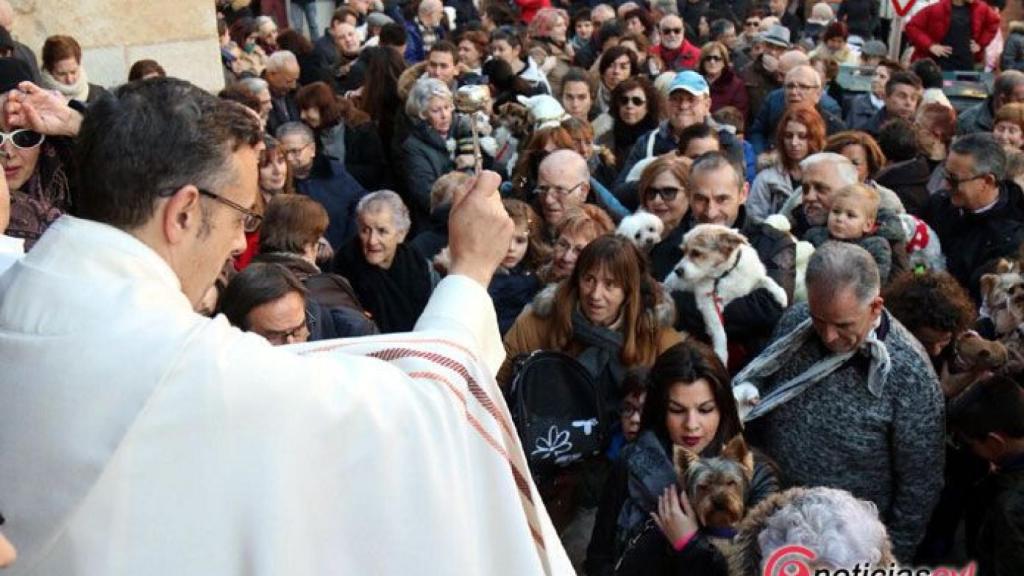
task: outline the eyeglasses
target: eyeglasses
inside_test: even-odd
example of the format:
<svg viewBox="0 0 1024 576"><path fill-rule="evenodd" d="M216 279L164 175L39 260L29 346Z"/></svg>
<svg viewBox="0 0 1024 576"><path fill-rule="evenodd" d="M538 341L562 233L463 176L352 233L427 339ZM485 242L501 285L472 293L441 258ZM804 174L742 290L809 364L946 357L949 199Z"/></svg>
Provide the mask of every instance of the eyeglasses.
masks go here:
<svg viewBox="0 0 1024 576"><path fill-rule="evenodd" d="M299 326L287 331L263 333L264 337L272 344L276 346L298 341L303 341L307 340L310 334L308 327L309 325L309 318L307 314L303 321Z"/></svg>
<svg viewBox="0 0 1024 576"><path fill-rule="evenodd" d="M803 84L793 83L788 83L783 85L786 91L795 92L797 91L802 92L807 92L821 88L817 85Z"/></svg>
<svg viewBox="0 0 1024 576"><path fill-rule="evenodd" d="M682 34L683 30L682 28L661 28L661 33L664 35L675 35Z"/></svg>
<svg viewBox="0 0 1024 576"><path fill-rule="evenodd" d="M14 146L19 149L31 149L40 145L45 139L45 135L28 129L19 129L8 133L4 132L0 132L0 147L9 139Z"/></svg>
<svg viewBox="0 0 1024 576"><path fill-rule="evenodd" d="M296 156L300 154L313 144L312 143L308 143L300 147L291 149L282 147L283 154L287 157Z"/></svg>
<svg viewBox="0 0 1024 576"><path fill-rule="evenodd" d="M645 190L644 195L646 200L650 201L659 196L666 202L670 202L674 200L682 190L677 187L649 187Z"/></svg>
<svg viewBox="0 0 1024 576"><path fill-rule="evenodd" d="M989 175L987 174L980 174L962 179L950 174L946 174L945 180L951 190L958 190L962 184L981 179Z"/></svg>
<svg viewBox="0 0 1024 576"><path fill-rule="evenodd" d="M638 406L634 404L630 403L624 403L622 407L621 412L622 416L626 418L630 418L642 412L642 406Z"/></svg>
<svg viewBox="0 0 1024 576"><path fill-rule="evenodd" d="M244 215L243 226L246 233L250 233L255 232L259 228L262 221L262 216L255 212L206 189L197 188L198 192L202 195L215 200L239 212Z"/></svg>
<svg viewBox="0 0 1024 576"><path fill-rule="evenodd" d="M637 107L643 106L646 104L646 100L644 98L637 96L624 96L620 98L620 104L622 105L631 104Z"/></svg>
<svg viewBox="0 0 1024 576"><path fill-rule="evenodd" d="M563 198L574 192L582 186L585 182L581 182L568 189L559 187L537 186L533 192L536 195L545 195L549 193L553 193L560 198Z"/></svg>
<svg viewBox="0 0 1024 576"><path fill-rule="evenodd" d="M712 62L721 62L725 60L721 57L722 56L717 55L709 55L704 58L705 61Z"/></svg>

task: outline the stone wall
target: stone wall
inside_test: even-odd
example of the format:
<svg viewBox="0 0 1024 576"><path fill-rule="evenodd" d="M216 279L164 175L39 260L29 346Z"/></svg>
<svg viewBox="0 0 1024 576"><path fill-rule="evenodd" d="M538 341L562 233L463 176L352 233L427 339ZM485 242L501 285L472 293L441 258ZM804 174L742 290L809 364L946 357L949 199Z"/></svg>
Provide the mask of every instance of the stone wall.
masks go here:
<svg viewBox="0 0 1024 576"><path fill-rule="evenodd" d="M29 46L40 56L43 43L48 35L65 34L75 37L83 47L83 63L91 82L106 86L113 86L125 81L130 67L136 60L148 58L157 60L170 75L186 79L209 90L219 90L223 85L213 0L38 0L9 0L15 11L13 30L15 38Z"/></svg>

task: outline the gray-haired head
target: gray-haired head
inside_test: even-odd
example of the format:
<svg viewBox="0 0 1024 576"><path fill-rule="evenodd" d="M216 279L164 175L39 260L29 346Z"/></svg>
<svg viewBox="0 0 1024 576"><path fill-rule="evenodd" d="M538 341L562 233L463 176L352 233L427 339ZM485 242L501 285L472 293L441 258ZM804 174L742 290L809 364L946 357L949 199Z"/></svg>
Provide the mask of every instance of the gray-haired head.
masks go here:
<svg viewBox="0 0 1024 576"><path fill-rule="evenodd" d="M257 96L264 91L269 91L269 85L263 78L249 77L240 80L235 84L253 96Z"/></svg>
<svg viewBox="0 0 1024 576"><path fill-rule="evenodd" d="M742 188L744 181L741 170L726 154L716 151L712 151L703 154L697 157L693 162L690 168L690 177L691 183L695 180L697 175L715 171L725 168L729 168L732 172L738 189Z"/></svg>
<svg viewBox="0 0 1024 576"><path fill-rule="evenodd" d="M301 135L304 139L306 143L310 143L314 142L314 134L311 128L303 122L288 122L279 126L275 134L276 138L280 141L287 137L297 135Z"/></svg>
<svg viewBox="0 0 1024 576"><path fill-rule="evenodd" d="M858 301L864 304L880 294L880 278L877 264L869 252L857 245L845 242L830 241L825 243L814 252L807 266L805 280L808 293L815 291L820 293L837 295L847 290L852 290Z"/></svg>
<svg viewBox="0 0 1024 576"><path fill-rule="evenodd" d="M397 232L406 232L410 229L411 223L408 209L398 194L390 190L379 190L363 197L356 206L356 215L360 216L367 213L374 213L386 207L392 215L392 223Z"/></svg>
<svg viewBox="0 0 1024 576"><path fill-rule="evenodd" d="M991 174L995 176L998 181L1005 179L1006 175L1007 157L1003 148L991 133L974 133L956 138L951 145L950 151L957 154L971 156L974 161L974 170L972 175L984 175Z"/></svg>
<svg viewBox="0 0 1024 576"><path fill-rule="evenodd" d="M752 541L758 553L751 556L764 562L776 552L786 546L799 545L814 551L817 556L816 562L829 566L852 566L869 565L886 567L893 561L891 546L885 526L879 518L876 506L871 502L858 499L846 491L832 488L816 487L812 488L794 488L784 493L774 495L769 508L759 508L753 515L761 517L760 511L775 509L766 516L763 523L756 523L741 531L737 537L741 542ZM749 566L760 574L762 566ZM756 536L747 530L759 530Z"/></svg>
<svg viewBox="0 0 1024 576"><path fill-rule="evenodd" d="M806 171L818 165L827 164L831 169L835 171L836 175L841 181L837 189L857 183L859 180L857 169L849 159L843 155L831 152L821 152L810 155L799 163L802 171Z"/></svg>
<svg viewBox="0 0 1024 576"><path fill-rule="evenodd" d="M276 23L272 17L266 15L263 15L256 17L255 22L256 28L261 31L265 26L270 25L274 25L276 28Z"/></svg>
<svg viewBox="0 0 1024 576"><path fill-rule="evenodd" d="M269 71L278 71L283 70L291 66L298 67L299 65L296 57L292 52L285 50L278 50L267 57L266 68Z"/></svg>
<svg viewBox="0 0 1024 576"><path fill-rule="evenodd" d="M453 96L451 91L445 83L439 80L432 78L419 78L414 84L408 96L405 109L406 113L410 118L419 119L424 119L426 111L432 98L443 98L451 102L453 101Z"/></svg>

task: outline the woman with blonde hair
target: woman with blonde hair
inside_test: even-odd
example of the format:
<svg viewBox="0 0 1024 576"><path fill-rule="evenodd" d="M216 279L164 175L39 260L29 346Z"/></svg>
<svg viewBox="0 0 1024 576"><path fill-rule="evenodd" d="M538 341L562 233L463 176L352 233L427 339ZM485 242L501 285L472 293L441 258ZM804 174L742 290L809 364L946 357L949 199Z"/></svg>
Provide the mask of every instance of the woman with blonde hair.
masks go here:
<svg viewBox="0 0 1024 576"><path fill-rule="evenodd" d="M637 188L638 194L637 203L644 210L658 217L663 223L662 241L654 246L649 254L652 275L659 280L663 280L672 270L682 257L680 246L683 236L693 224L688 220L689 203L687 193L689 174L688 165L681 160L668 156L657 159L645 168L641 175Z"/></svg>

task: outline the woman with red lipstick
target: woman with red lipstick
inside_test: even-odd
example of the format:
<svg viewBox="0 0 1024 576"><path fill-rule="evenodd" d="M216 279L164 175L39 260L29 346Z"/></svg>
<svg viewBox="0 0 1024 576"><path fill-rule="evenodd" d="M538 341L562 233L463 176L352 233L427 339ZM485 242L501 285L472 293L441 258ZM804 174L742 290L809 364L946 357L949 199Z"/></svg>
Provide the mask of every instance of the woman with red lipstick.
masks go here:
<svg viewBox="0 0 1024 576"><path fill-rule="evenodd" d="M589 575L611 575L616 565L621 565L615 574L670 574L683 573L695 575L724 574L724 561L702 534L692 538L677 550L652 520L652 515L659 511L659 499L667 488L677 488L677 476L672 461L674 446L682 447L703 457L713 457L719 454L725 442L739 434L742 430L727 371L711 350L699 342L688 340L670 348L659 356L648 376L648 390L641 419L641 432L636 442L623 450L621 462L614 468L603 493L587 557L586 570ZM747 510L779 489L777 475L766 459L755 453L754 473L747 490L746 505Z"/></svg>

